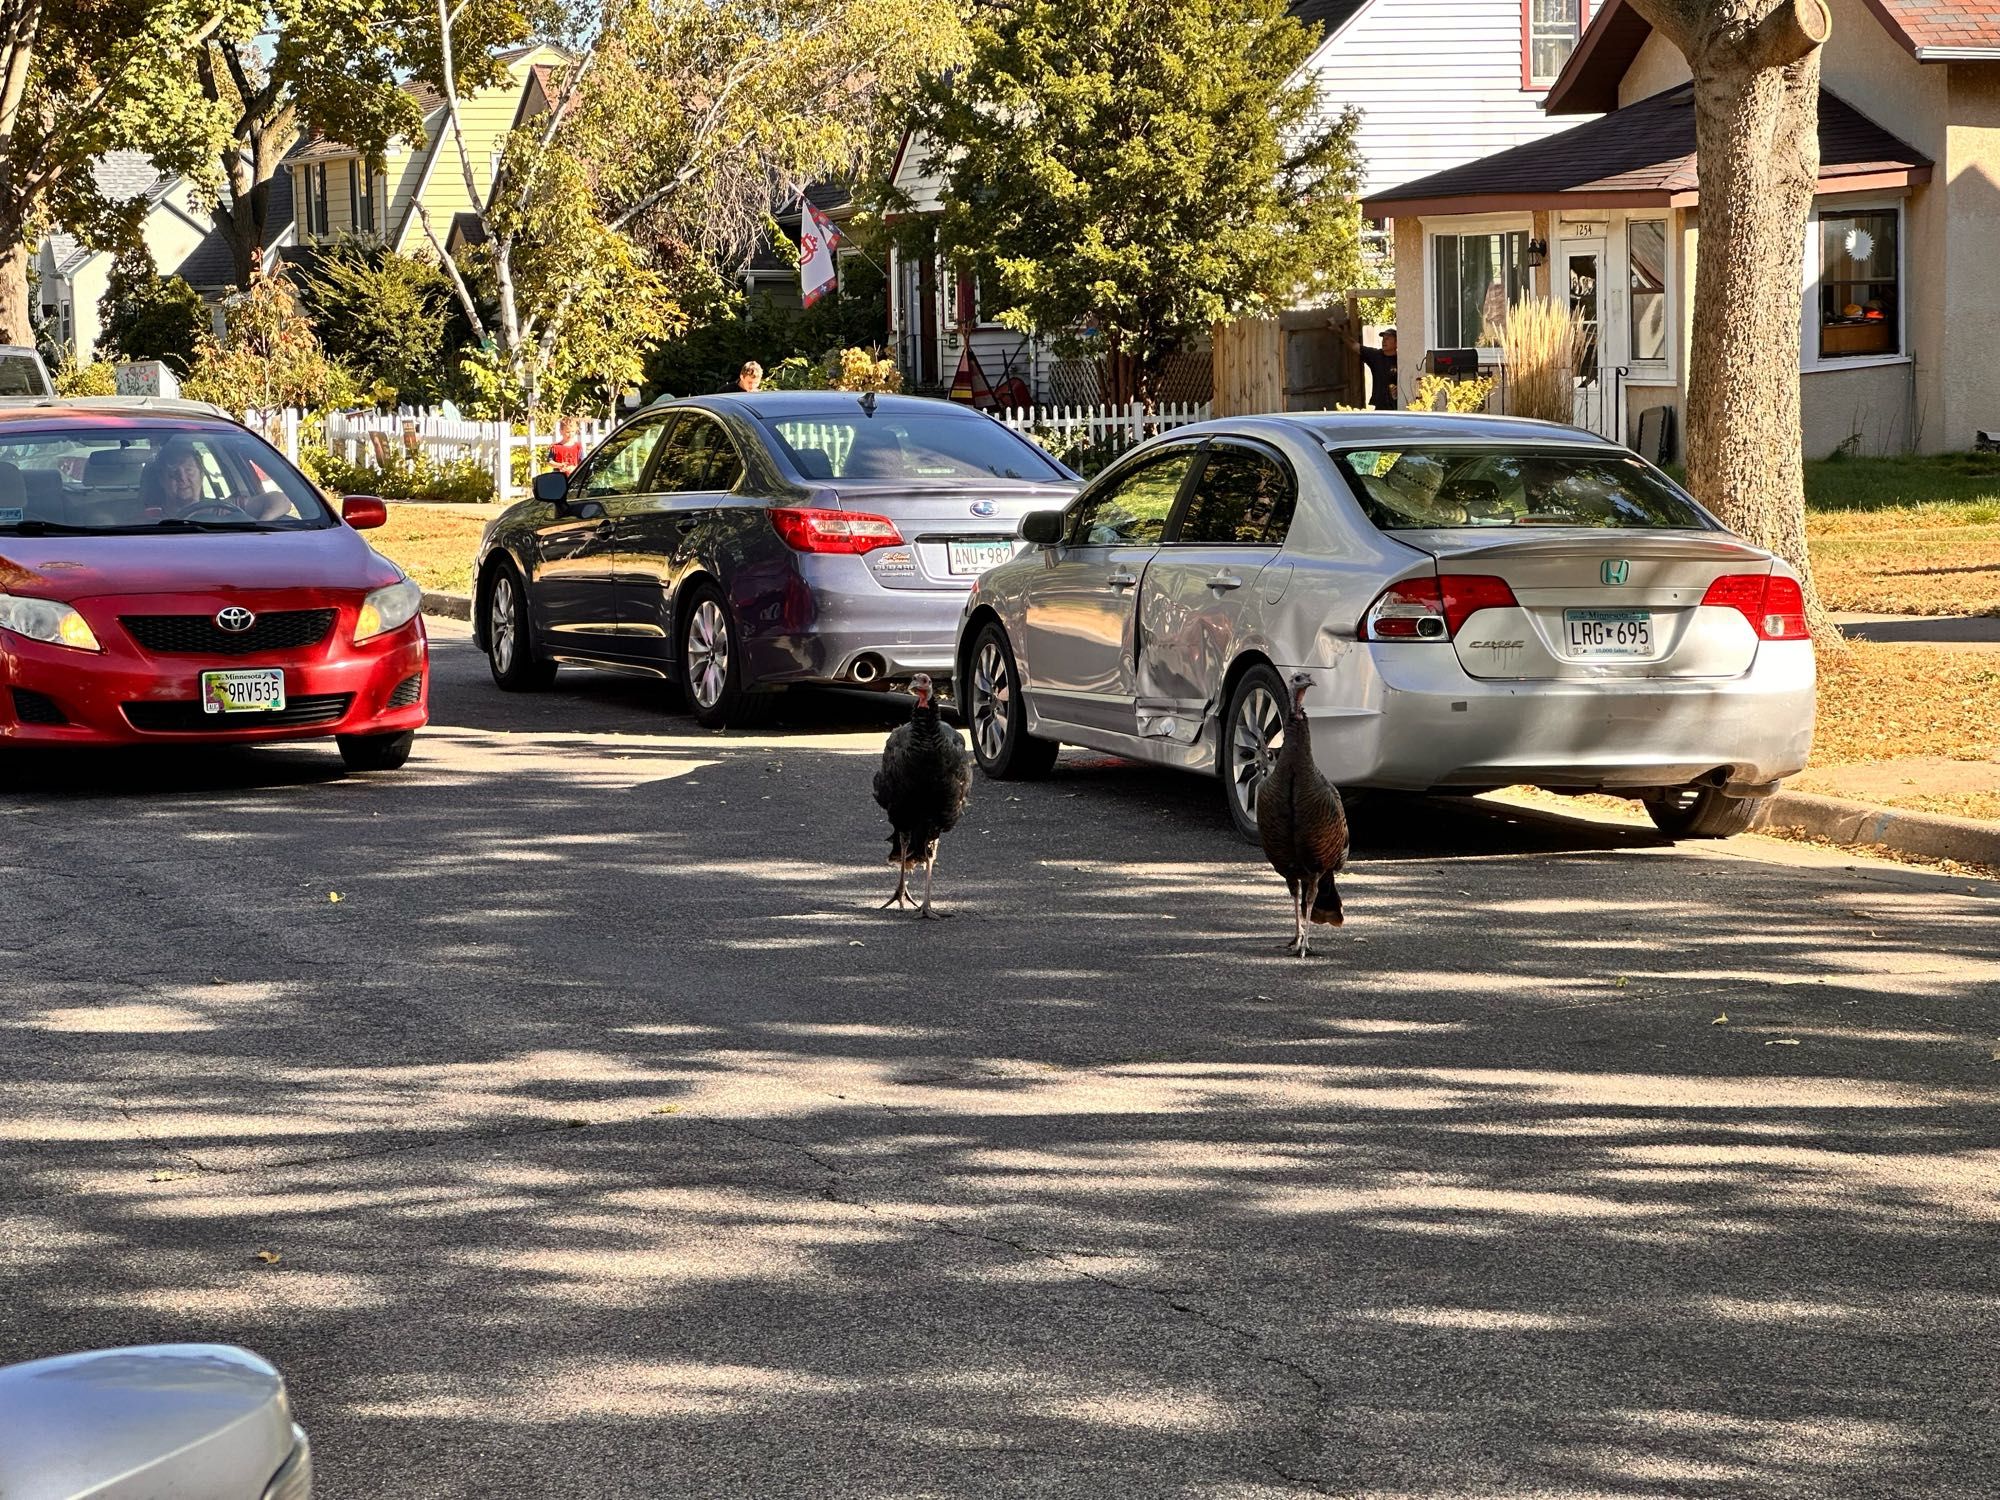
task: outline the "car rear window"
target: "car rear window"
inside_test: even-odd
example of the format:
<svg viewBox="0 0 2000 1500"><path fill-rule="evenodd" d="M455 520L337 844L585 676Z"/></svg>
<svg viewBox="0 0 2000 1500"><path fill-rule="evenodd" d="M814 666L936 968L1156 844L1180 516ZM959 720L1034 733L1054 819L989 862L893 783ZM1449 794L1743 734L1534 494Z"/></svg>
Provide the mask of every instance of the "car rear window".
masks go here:
<svg viewBox="0 0 2000 1500"><path fill-rule="evenodd" d="M0 397L44 397L52 394L45 370L39 360L24 354L0 354Z"/></svg>
<svg viewBox="0 0 2000 1500"><path fill-rule="evenodd" d="M220 424L173 426L76 421L24 433L0 427L0 531L155 532L316 529L339 522L310 483L273 449L244 430Z"/></svg>
<svg viewBox="0 0 2000 1500"><path fill-rule="evenodd" d="M1054 483L1069 478L1034 445L993 420L973 415L936 415L883 412L870 416L842 412L766 419L763 425L799 474L809 480L842 480L861 483L894 483L999 478Z"/></svg>
<svg viewBox="0 0 2000 1500"><path fill-rule="evenodd" d="M1522 448L1506 449L1441 447L1351 450L1332 454L1372 523L1382 530L1546 526L1710 530L1715 524L1664 475L1635 456L1573 449Z"/></svg>

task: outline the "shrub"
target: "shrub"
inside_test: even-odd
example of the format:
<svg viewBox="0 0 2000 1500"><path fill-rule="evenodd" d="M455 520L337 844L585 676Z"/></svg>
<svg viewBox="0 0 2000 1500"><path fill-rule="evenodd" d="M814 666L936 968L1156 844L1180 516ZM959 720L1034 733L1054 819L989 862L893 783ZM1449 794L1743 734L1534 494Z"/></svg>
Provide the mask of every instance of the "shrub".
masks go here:
<svg viewBox="0 0 2000 1500"><path fill-rule="evenodd" d="M65 361L53 374L53 383L58 394L78 397L116 395L116 378L114 368L109 362L101 360L78 364Z"/></svg>
<svg viewBox="0 0 2000 1500"><path fill-rule="evenodd" d="M100 307L104 326L98 349L105 357L121 361L160 360L183 376L190 369L202 339L212 330L209 309L189 283L177 277L159 277L149 253L142 250L118 258L114 263Z"/></svg>
<svg viewBox="0 0 2000 1500"><path fill-rule="evenodd" d="M220 340L204 333L182 392L190 399L208 401L234 412L292 406L309 409L349 404L356 386L349 371L327 356L283 274L253 274L250 288L227 303L225 335Z"/></svg>
<svg viewBox="0 0 2000 1500"><path fill-rule="evenodd" d="M493 475L478 459L469 458L434 460L420 454L413 458L392 447L387 464L377 468L351 464L324 449L302 449L299 463L329 495L364 494L385 498L448 503L484 503L494 500Z"/></svg>
<svg viewBox="0 0 2000 1500"><path fill-rule="evenodd" d="M417 405L434 399L441 389L448 313L452 305L452 289L443 271L432 262L344 239L325 253L298 286L300 305L327 353L353 370L381 396Z"/></svg>
<svg viewBox="0 0 2000 1500"><path fill-rule="evenodd" d="M1514 305L1500 334L1503 361L1507 376L1506 405L1510 415L1568 424L1576 420L1576 376L1588 353L1589 328L1574 318L1566 301L1530 298Z"/></svg>

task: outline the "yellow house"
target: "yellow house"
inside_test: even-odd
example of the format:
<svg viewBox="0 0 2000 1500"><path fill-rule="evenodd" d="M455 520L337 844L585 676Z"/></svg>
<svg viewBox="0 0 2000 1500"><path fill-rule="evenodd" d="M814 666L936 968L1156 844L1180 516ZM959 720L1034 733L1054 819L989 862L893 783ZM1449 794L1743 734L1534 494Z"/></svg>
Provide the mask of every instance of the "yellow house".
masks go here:
<svg viewBox="0 0 2000 1500"><path fill-rule="evenodd" d="M378 163L368 163L353 146L319 137L301 141L286 158L285 169L292 175L299 246L326 245L343 238L358 238L410 255L435 255L425 218L439 243L450 243L455 223L465 237L464 223L486 201L506 138L516 126L551 107L551 71L568 59L562 50L541 44L501 54L505 74L499 85L461 95L459 113L478 202L468 196L465 169L449 125L443 94L425 82L404 86L424 114L424 143L396 141Z"/></svg>
<svg viewBox="0 0 2000 1500"><path fill-rule="evenodd" d="M1827 0L1834 26L1823 56L1820 176L1802 249L1802 411L1806 454L1963 451L2000 422L2000 279L1994 272L2000 236L2000 0ZM1599 116L1560 134L1386 190L1371 191L1363 212L1395 220L1402 384L1409 389L1431 351L1470 351L1504 382L1494 330L1512 300L1555 292L1597 330L1596 357L1578 392L1577 422L1673 459L1693 322L1694 247L1701 228L1692 102L1685 60L1624 0L1603 0L1545 100L1550 115Z"/></svg>

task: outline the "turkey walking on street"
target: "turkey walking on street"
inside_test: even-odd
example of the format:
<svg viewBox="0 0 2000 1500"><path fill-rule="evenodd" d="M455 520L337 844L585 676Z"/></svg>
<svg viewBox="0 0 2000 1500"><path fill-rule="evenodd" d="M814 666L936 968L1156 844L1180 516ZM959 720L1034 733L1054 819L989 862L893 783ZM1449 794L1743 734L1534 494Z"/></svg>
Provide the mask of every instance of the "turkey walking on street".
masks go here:
<svg viewBox="0 0 2000 1500"><path fill-rule="evenodd" d="M1340 794L1319 771L1312 757L1309 726L1302 702L1314 679L1302 671L1291 678L1292 704L1283 731L1283 745L1257 789L1257 822L1262 846L1272 866L1285 879L1293 899L1296 935L1289 951L1304 959L1309 953L1310 927L1314 924L1341 926L1344 916L1333 876L1344 868L1349 848L1348 823Z"/></svg>
<svg viewBox="0 0 2000 1500"><path fill-rule="evenodd" d="M954 827L967 804L973 764L957 732L941 722L930 676L917 673L909 686L917 702L910 721L890 733L874 783L874 798L887 813L892 825L890 861L899 868L898 888L883 909L912 904L908 891L909 873L919 863L925 868L925 889L918 914L931 918L931 883L939 839Z"/></svg>

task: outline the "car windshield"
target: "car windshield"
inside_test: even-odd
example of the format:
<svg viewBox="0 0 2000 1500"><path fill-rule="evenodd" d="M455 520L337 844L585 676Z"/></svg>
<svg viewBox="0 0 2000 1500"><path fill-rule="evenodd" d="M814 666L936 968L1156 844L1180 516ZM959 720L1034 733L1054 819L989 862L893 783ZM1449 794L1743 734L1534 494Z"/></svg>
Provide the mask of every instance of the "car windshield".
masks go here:
<svg viewBox="0 0 2000 1500"><path fill-rule="evenodd" d="M43 368L38 359L25 354L0 354L0 397L42 397L51 394Z"/></svg>
<svg viewBox="0 0 2000 1500"><path fill-rule="evenodd" d="M76 421L28 432L0 430L0 533L261 531L315 529L339 523L311 485L274 450L244 430L220 426L164 426Z"/></svg>
<svg viewBox="0 0 2000 1500"><path fill-rule="evenodd" d="M884 411L871 417L835 412L766 419L763 425L800 475L810 480L843 480L861 483L897 483L995 478L1056 483L1067 478L1036 446L994 421L971 415L934 415Z"/></svg>
<svg viewBox="0 0 2000 1500"><path fill-rule="evenodd" d="M1429 447L1349 450L1333 454L1371 522L1382 530L1540 526L1713 530L1713 523L1665 476L1635 456L1615 452L1552 448L1480 449Z"/></svg>

